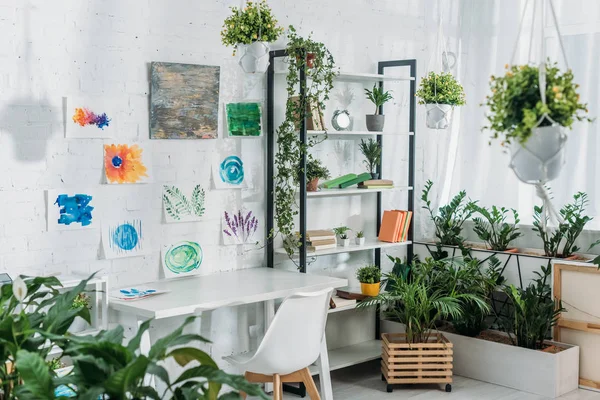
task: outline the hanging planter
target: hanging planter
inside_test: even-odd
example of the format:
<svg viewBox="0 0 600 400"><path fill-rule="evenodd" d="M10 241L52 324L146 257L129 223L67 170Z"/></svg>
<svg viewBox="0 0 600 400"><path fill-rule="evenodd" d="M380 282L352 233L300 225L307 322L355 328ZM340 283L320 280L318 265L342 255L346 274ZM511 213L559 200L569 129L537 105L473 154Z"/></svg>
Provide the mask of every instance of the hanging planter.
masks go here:
<svg viewBox="0 0 600 400"><path fill-rule="evenodd" d="M233 55L239 54L239 64L245 73L262 73L266 72L269 62L269 43L275 41L283 33L283 28L277 25L277 21L272 14L271 8L267 4L265 0L257 2L248 1L244 8L231 7L232 13L224 22L223 29L221 33L223 45L234 47Z"/></svg>
<svg viewBox="0 0 600 400"><path fill-rule="evenodd" d="M567 137L562 126L557 125L544 127L534 128L530 137L525 144L515 143L511 144L510 149L512 156L510 166L521 181L528 183L546 182L557 178L565 162L565 145Z"/></svg>
<svg viewBox="0 0 600 400"><path fill-rule="evenodd" d="M419 99L419 104L425 104L427 112L426 124L429 129L445 129L450 125L451 115L454 106L460 106L465 104L465 95L463 87L458 82L452 74L443 72L442 73L430 72L426 77L422 78L419 89L415 94Z"/></svg>

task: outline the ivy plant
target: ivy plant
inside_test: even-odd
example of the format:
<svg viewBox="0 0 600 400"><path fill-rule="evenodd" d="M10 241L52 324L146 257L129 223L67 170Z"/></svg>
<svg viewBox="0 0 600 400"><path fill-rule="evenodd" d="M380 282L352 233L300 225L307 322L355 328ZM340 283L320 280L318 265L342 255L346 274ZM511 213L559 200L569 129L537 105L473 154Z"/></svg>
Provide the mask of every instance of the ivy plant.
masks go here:
<svg viewBox="0 0 600 400"><path fill-rule="evenodd" d="M326 179L330 177L329 170L322 164L320 160L316 159L311 156L310 155L307 161L306 168L307 181L310 181L316 178L319 179Z"/></svg>
<svg viewBox="0 0 600 400"><path fill-rule="evenodd" d="M474 217L473 220L474 225L473 229L480 239L484 241L489 248L498 251L504 251L508 249L511 242L522 235L519 230L518 225L520 221L517 211L513 209L510 210L504 207L499 207L493 206L489 209L473 203L471 206L474 213L480 215L480 217ZM510 211L512 211L512 222L506 222L507 218Z"/></svg>
<svg viewBox="0 0 600 400"><path fill-rule="evenodd" d="M441 73L431 72L426 76L421 79L420 86L415 95L419 98L419 104L445 104L455 106L460 106L466 104L464 90L462 86L451 73Z"/></svg>

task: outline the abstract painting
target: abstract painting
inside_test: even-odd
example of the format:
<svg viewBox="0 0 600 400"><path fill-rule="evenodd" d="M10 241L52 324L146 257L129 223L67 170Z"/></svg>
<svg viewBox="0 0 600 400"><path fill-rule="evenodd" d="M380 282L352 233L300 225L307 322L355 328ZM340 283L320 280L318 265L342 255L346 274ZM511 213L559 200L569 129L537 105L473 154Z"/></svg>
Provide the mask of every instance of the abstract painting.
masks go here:
<svg viewBox="0 0 600 400"><path fill-rule="evenodd" d="M68 138L109 138L115 136L116 129L114 121L114 116L115 112L110 108L110 103L101 98L80 98L70 97L66 99L66 107L65 136Z"/></svg>
<svg viewBox="0 0 600 400"><path fill-rule="evenodd" d="M104 222L102 226L102 239L104 252L106 259L136 256L147 254L151 250L145 243L145 236L142 221L138 219L131 219L128 220Z"/></svg>
<svg viewBox="0 0 600 400"><path fill-rule="evenodd" d="M212 170L214 183L216 189L225 189L236 188L240 189L247 186L246 184L244 172L244 165L240 157L236 155L231 155L223 158L214 157L213 161Z"/></svg>
<svg viewBox="0 0 600 400"><path fill-rule="evenodd" d="M203 260L203 252L201 247L197 242L191 241L182 241L169 246L164 246L162 250L162 258L163 270L166 278L181 277L179 276L192 275L198 273Z"/></svg>
<svg viewBox="0 0 600 400"><path fill-rule="evenodd" d="M104 166L107 183L115 184L145 183L150 181L149 170L148 172L150 156L146 150L136 144L131 145L123 144L108 144L104 146Z"/></svg>
<svg viewBox="0 0 600 400"><path fill-rule="evenodd" d="M252 102L247 102L243 103L228 103L225 107L228 132L230 137L256 137L261 136L262 132L261 113L261 107L260 103Z"/></svg>
<svg viewBox="0 0 600 400"><path fill-rule="evenodd" d="M150 139L217 139L220 71L220 67L216 66L154 62L151 65Z"/></svg>
<svg viewBox="0 0 600 400"><path fill-rule="evenodd" d="M192 184L188 186L184 185L163 185L163 206L167 223L197 221L201 219L205 212L205 190L199 185Z"/></svg>
<svg viewBox="0 0 600 400"><path fill-rule="evenodd" d="M252 211L240 210L239 211L230 213L225 211L222 217L222 233L224 245L235 245L253 243L257 242L254 236L257 231L259 222L257 217L253 213Z"/></svg>
<svg viewBox="0 0 600 400"><path fill-rule="evenodd" d="M76 229L91 228L98 222L94 217L94 213L96 200L96 194L92 191L87 190L83 191L55 190L47 190L47 227L48 231L68 230Z"/></svg>

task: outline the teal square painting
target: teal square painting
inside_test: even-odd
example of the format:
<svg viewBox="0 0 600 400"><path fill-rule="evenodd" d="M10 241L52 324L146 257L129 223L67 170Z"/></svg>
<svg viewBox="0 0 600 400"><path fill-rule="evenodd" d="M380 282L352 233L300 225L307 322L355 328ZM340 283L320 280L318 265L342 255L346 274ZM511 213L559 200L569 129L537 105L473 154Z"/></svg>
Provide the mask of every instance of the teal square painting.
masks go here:
<svg viewBox="0 0 600 400"><path fill-rule="evenodd" d="M262 132L261 113L261 107L260 103L248 102L243 103L230 103L226 104L226 114L229 136L234 137L256 137L261 136Z"/></svg>

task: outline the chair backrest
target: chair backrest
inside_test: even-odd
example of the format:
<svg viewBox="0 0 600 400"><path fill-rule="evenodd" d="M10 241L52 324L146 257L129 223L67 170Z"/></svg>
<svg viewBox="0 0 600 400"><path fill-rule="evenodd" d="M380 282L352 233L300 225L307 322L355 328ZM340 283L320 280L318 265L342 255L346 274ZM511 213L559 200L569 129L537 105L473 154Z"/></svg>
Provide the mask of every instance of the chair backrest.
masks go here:
<svg viewBox="0 0 600 400"><path fill-rule="evenodd" d="M266 374L287 374L307 367L316 361L319 356L321 343L324 334L330 299L333 289L329 288L321 291L306 293L300 293L287 297L280 306L259 347L252 360L252 372Z"/></svg>

